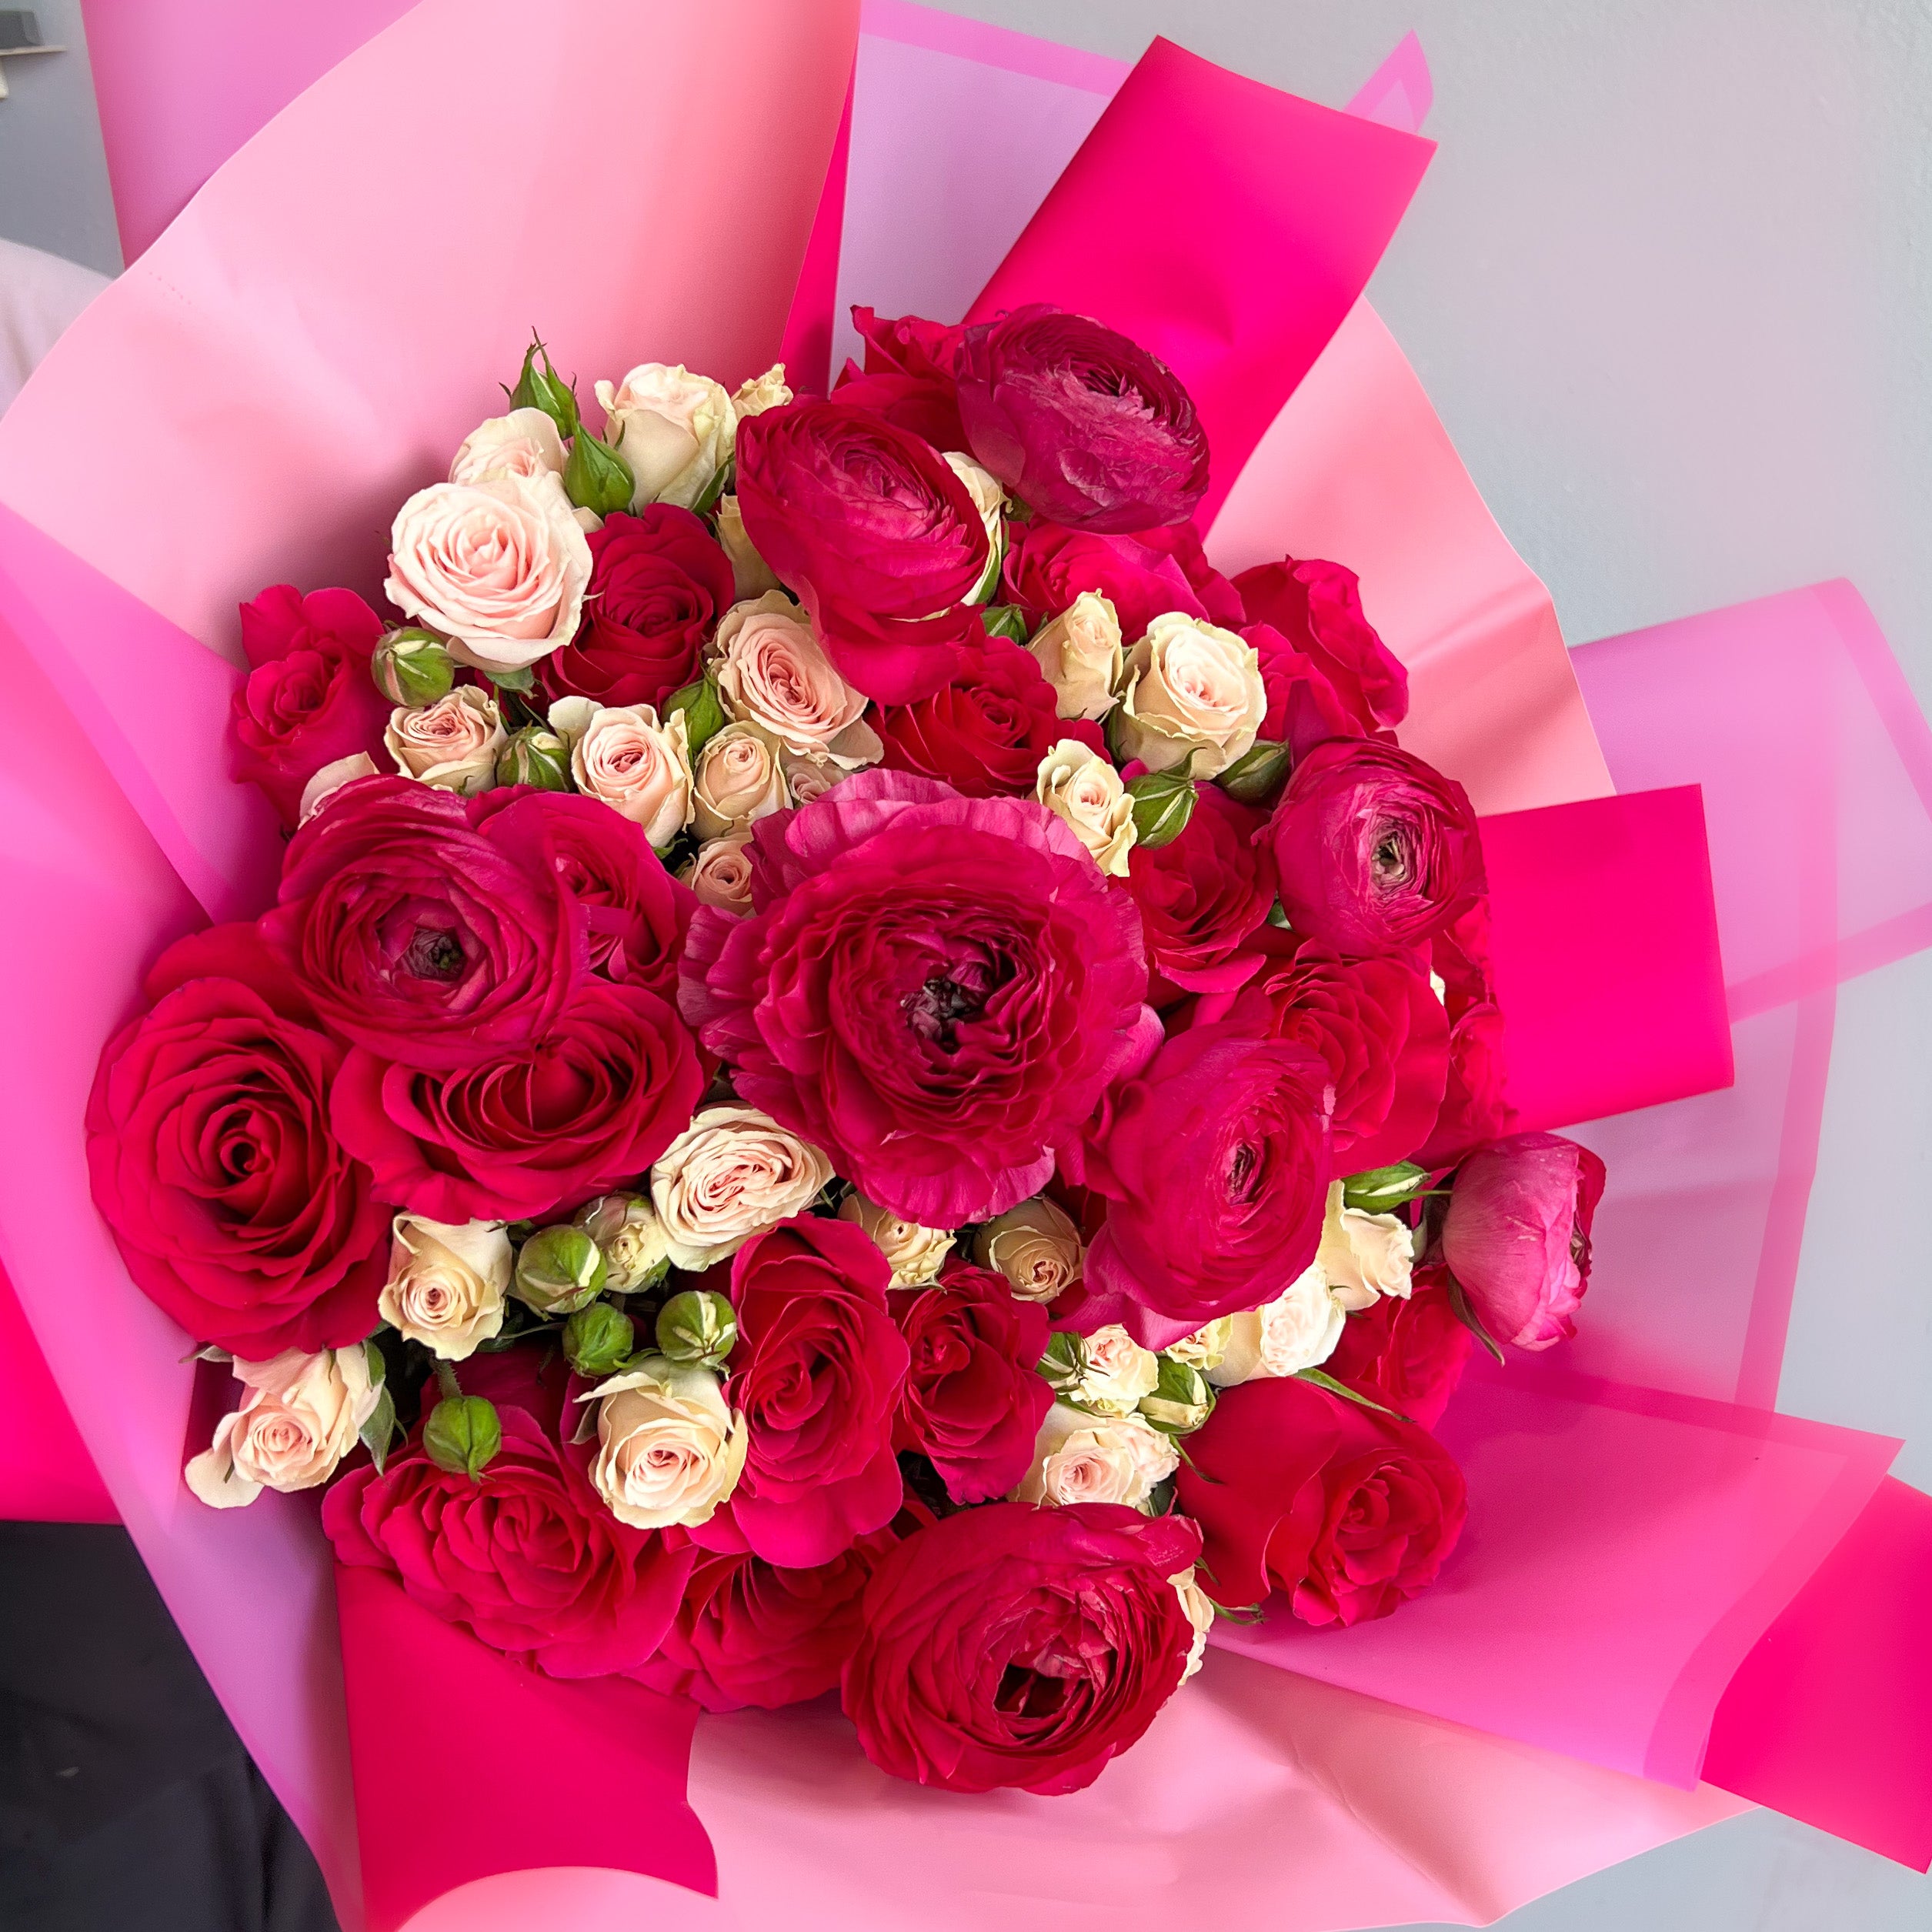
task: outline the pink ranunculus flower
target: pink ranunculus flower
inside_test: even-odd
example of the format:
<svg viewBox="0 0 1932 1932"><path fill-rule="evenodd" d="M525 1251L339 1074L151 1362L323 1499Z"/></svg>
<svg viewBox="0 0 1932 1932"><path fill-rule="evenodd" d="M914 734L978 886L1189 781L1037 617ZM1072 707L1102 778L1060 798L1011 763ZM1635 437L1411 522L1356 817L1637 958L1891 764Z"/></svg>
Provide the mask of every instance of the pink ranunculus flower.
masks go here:
<svg viewBox="0 0 1932 1932"><path fill-rule="evenodd" d="M395 519L385 594L405 614L445 636L459 660L483 669L512 670L530 666L572 640L576 631L592 569L591 550L559 479L546 471L534 477L506 472L475 484L440 483L419 492L407 500Z"/></svg>
<svg viewBox="0 0 1932 1932"><path fill-rule="evenodd" d="M1493 1143L1470 1156L1455 1177L1442 1236L1443 1256L1489 1333L1497 1340L1527 1350L1542 1350L1575 1334L1573 1316L1587 1286L1590 1262L1590 1227L1607 1178L1604 1163L1592 1151L1561 1136L1528 1132Z"/></svg>
<svg viewBox="0 0 1932 1932"><path fill-rule="evenodd" d="M996 1214L1037 1193L1053 1171L1056 1146L1072 1140L1109 1083L1140 1065L1159 1038L1158 1023L1143 1003L1146 967L1138 916L1126 896L1111 890L1074 832L1030 799L967 799L934 779L873 769L853 775L813 806L759 821L753 831L753 913L743 919L708 906L696 913L682 969L680 1003L709 1049L733 1066L739 1096L828 1152L836 1171L893 1213L930 1227L952 1228Z"/></svg>

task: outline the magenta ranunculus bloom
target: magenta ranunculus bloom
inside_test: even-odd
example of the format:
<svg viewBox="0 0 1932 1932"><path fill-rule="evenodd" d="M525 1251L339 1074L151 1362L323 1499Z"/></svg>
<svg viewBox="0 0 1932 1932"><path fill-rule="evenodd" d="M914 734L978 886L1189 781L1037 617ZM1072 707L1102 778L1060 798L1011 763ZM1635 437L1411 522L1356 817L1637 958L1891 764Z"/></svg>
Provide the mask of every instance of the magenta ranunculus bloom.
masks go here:
<svg viewBox="0 0 1932 1932"><path fill-rule="evenodd" d="M746 419L738 430L736 492L746 532L769 568L806 603L839 670L856 688L883 702L906 702L935 691L951 676L959 645L985 636L975 610L961 607L985 575L991 553L986 528L965 485L932 445L871 411L836 400L809 400L769 409Z"/></svg>
<svg viewBox="0 0 1932 1932"><path fill-rule="evenodd" d="M748 1446L743 1473L729 1501L693 1535L705 1547L750 1551L787 1569L827 1563L859 1538L885 1529L900 1509L904 1492L892 1440L909 1354L886 1304L890 1269L880 1250L853 1223L805 1215L782 1222L745 1245L732 1260L729 1290L738 1326L726 1398L744 1416Z"/></svg>
<svg viewBox="0 0 1932 1932"><path fill-rule="evenodd" d="M956 1503L976 1503L1005 1495L1022 1482L1030 1465L1040 1423L1054 1396L1036 1369L1050 1337L1046 1309L1017 1300L1003 1275L955 1263L932 1287L896 1291L889 1297L911 1355L895 1430L895 1446L926 1456Z"/></svg>
<svg viewBox="0 0 1932 1932"><path fill-rule="evenodd" d="M732 566L720 545L699 516L677 506L653 503L636 513L615 512L587 539L593 563L581 623L574 639L538 662L534 670L546 700L576 693L613 707L645 702L656 706L700 674L703 646L736 596Z"/></svg>
<svg viewBox="0 0 1932 1932"><path fill-rule="evenodd" d="M1250 625L1266 628L1309 664L1363 736L1399 726L1408 712L1408 672L1369 623L1362 608L1356 573L1337 563L1289 559L1244 570L1233 581ZM1264 726L1263 736L1281 739L1282 732ZM1270 683L1270 725L1273 718L1275 687ZM1263 651L1263 671L1267 672L1267 652Z"/></svg>
<svg viewBox="0 0 1932 1932"><path fill-rule="evenodd" d="M1604 1163L1593 1152L1560 1136L1529 1132L1496 1141L1471 1154L1456 1173L1442 1234L1443 1257L1486 1328L1496 1340L1527 1350L1543 1350L1575 1333L1573 1316L1587 1289L1590 1264L1590 1228L1607 1179Z"/></svg>
<svg viewBox="0 0 1932 1932"><path fill-rule="evenodd" d="M958 355L959 411L973 456L1033 511L1070 527L1101 532L1130 532L1184 522L1206 492L1210 475L1207 439L1185 387L1160 359L1099 322L1032 303L990 322L967 327Z"/></svg>
<svg viewBox="0 0 1932 1932"><path fill-rule="evenodd" d="M258 786L291 829L299 822L301 796L309 779L323 766L362 752L382 763L384 726L392 708L372 682L369 659L384 626L363 599L346 589L325 589L302 596L290 585L272 586L240 608L242 642L252 670L232 699L229 739L233 776Z"/></svg>
<svg viewBox="0 0 1932 1932"><path fill-rule="evenodd" d="M1004 1502L955 1513L915 1533L881 1558L864 1597L864 1633L843 1672L843 1702L868 1758L887 1773L946 1789L976 1793L1010 1787L1051 1796L1081 1790L1140 1737L1182 1679L1194 1632L1170 1579L1196 1562L1201 1542L1195 1526L1178 1517L1150 1517L1117 1504L1083 1504L1051 1508Z"/></svg>
<svg viewBox="0 0 1932 1932"><path fill-rule="evenodd" d="M541 1041L585 966L582 913L565 889L540 821L449 793L398 776L363 779L342 788L293 838L285 856L279 904L263 919L264 933L283 952L325 1022L348 1039L384 1056L432 1069L472 1064Z"/></svg>
<svg viewBox="0 0 1932 1932"><path fill-rule="evenodd" d="M1158 1346L1213 1319L1257 1306L1282 1293L1316 1258L1330 1173L1330 1078L1326 1062L1310 1047L1231 1020L1196 1026L1167 1039L1143 1071L1112 1093L1086 1157L1084 1180L1109 1197L1107 1218L1086 1256L1089 1293L1127 1305L1099 1319L1123 1320L1146 1346Z"/></svg>
<svg viewBox="0 0 1932 1932"><path fill-rule="evenodd" d="M1426 939L1477 903L1486 883L1476 819L1463 788L1411 754L1378 740L1346 739L1318 744L1297 763L1266 833L1273 851L1281 903L1293 930L1326 942L1346 955L1363 955L1404 949Z"/></svg>
<svg viewBox="0 0 1932 1932"><path fill-rule="evenodd" d="M1144 1003L1146 968L1138 916L1126 895L1113 892L1073 833L1032 799L966 799L943 784L902 772L859 772L806 808L759 820L751 843L753 911L748 917L702 906L694 918L682 971L680 1003L709 1049L732 1066L738 1094L827 1152L839 1174L896 1215L947 1229L1002 1212L1038 1191L1053 1172L1056 1148L1074 1139L1109 1083L1141 1065L1159 1039L1159 1023Z"/></svg>

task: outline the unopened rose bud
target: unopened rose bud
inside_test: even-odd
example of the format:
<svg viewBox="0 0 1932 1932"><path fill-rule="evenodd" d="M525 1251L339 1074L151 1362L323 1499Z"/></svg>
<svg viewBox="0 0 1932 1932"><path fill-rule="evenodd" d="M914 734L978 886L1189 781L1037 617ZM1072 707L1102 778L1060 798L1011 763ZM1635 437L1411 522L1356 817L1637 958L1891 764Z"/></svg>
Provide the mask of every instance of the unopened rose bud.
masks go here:
<svg viewBox="0 0 1932 1932"><path fill-rule="evenodd" d="M568 439L576 435L580 419L574 389L558 375L541 341L535 338L526 351L518 385L509 395L512 409L532 407L542 410L554 422L561 436ZM540 372L536 365L539 356L542 361Z"/></svg>
<svg viewBox="0 0 1932 1932"><path fill-rule="evenodd" d="M425 1451L439 1468L476 1480L502 1446L500 1423L494 1404L485 1397L457 1395L439 1400L425 1424L422 1439Z"/></svg>
<svg viewBox="0 0 1932 1932"><path fill-rule="evenodd" d="M570 1315L564 1326L562 1341L564 1353L572 1370L586 1379L599 1379L616 1373L633 1353L636 1327L629 1316L609 1303L599 1300Z"/></svg>
<svg viewBox="0 0 1932 1932"><path fill-rule="evenodd" d="M649 1196L633 1193L612 1193L591 1201L573 1217L573 1223L596 1241L606 1260L606 1287L616 1293L633 1293L656 1286L669 1269L666 1234Z"/></svg>
<svg viewBox="0 0 1932 1932"><path fill-rule="evenodd" d="M572 443L563 476L566 491L572 503L601 517L629 509L635 486L633 473L622 457L587 429L580 428Z"/></svg>
<svg viewBox="0 0 1932 1932"><path fill-rule="evenodd" d="M1137 1413L1153 1428L1169 1435L1186 1434L1201 1427L1213 1413L1215 1393L1199 1369L1164 1354L1159 1357L1159 1378L1153 1392L1140 1400Z"/></svg>
<svg viewBox="0 0 1932 1932"><path fill-rule="evenodd" d="M1195 806L1195 788L1186 776L1188 764L1185 760L1181 766L1163 772L1143 773L1125 787L1131 801L1136 843L1145 848L1155 849L1173 841L1186 829Z"/></svg>
<svg viewBox="0 0 1932 1932"><path fill-rule="evenodd" d="M442 640L433 632L419 627L404 626L386 632L372 652L371 673L376 686L393 704L412 707L427 706L446 696L453 686L455 663Z"/></svg>
<svg viewBox="0 0 1932 1932"><path fill-rule="evenodd" d="M513 732L498 759L495 773L499 784L528 786L546 790L564 791L570 789L570 748L563 738L545 726L531 726Z"/></svg>
<svg viewBox="0 0 1932 1932"><path fill-rule="evenodd" d="M1269 799L1285 778L1290 759L1290 749L1287 745L1258 739L1246 753L1230 764L1220 776L1216 782L1238 802L1259 806Z"/></svg>
<svg viewBox="0 0 1932 1932"><path fill-rule="evenodd" d="M1430 1170L1411 1162L1402 1162L1345 1177L1343 1183L1343 1206L1372 1214L1390 1213L1428 1190Z"/></svg>
<svg viewBox="0 0 1932 1932"><path fill-rule="evenodd" d="M568 1315L586 1306L606 1285L608 1267L598 1244L579 1228L565 1224L541 1228L525 1243L518 1256L513 1288L516 1296L541 1315Z"/></svg>
<svg viewBox="0 0 1932 1932"><path fill-rule="evenodd" d="M735 1311L724 1295L706 1290L686 1290L672 1297L659 1313L656 1326L656 1338L659 1350L672 1362L696 1364L714 1370L721 1367L730 1353L736 1337Z"/></svg>
<svg viewBox="0 0 1932 1932"><path fill-rule="evenodd" d="M1024 644L1027 641L1028 633L1023 612L1019 606L1009 604L988 604L980 607L979 616L983 626L989 637L1004 638Z"/></svg>

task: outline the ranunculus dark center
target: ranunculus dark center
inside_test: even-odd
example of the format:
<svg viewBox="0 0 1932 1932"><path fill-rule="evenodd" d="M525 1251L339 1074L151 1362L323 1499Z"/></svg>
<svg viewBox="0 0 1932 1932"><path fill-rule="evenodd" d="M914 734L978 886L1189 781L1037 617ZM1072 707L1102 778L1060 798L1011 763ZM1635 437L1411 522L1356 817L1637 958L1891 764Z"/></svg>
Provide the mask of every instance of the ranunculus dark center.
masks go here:
<svg viewBox="0 0 1932 1932"><path fill-rule="evenodd" d="M419 925L414 931L400 961L404 970L419 979L448 982L461 978L466 965L463 948L458 936L449 929Z"/></svg>
<svg viewBox="0 0 1932 1932"><path fill-rule="evenodd" d="M1259 1150L1244 1141L1236 1145L1228 1163L1227 1184L1230 1198L1246 1200L1251 1192L1253 1181L1261 1164Z"/></svg>
<svg viewBox="0 0 1932 1932"><path fill-rule="evenodd" d="M1386 886L1406 883L1412 873L1410 855L1406 843L1395 830L1385 830L1375 843L1371 856L1371 868L1376 883Z"/></svg>
<svg viewBox="0 0 1932 1932"><path fill-rule="evenodd" d="M1038 1720L1054 1717L1064 1703L1069 1683L1065 1677L1046 1674L1016 1663L1010 1663L1005 1667L995 1700L996 1708L1004 1715Z"/></svg>
<svg viewBox="0 0 1932 1932"><path fill-rule="evenodd" d="M949 966L944 973L932 977L906 999L905 1008L911 1028L919 1036L949 1053L958 1049L957 1025L979 1017L994 989L995 976L986 961L969 959Z"/></svg>

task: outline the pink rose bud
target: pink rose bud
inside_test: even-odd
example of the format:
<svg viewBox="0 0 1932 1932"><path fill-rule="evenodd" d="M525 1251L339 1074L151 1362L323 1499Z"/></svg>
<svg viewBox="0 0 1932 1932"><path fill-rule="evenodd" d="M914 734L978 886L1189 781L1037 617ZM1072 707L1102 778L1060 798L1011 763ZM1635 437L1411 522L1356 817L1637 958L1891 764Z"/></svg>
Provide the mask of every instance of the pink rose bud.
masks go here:
<svg viewBox="0 0 1932 1932"><path fill-rule="evenodd" d="M1442 1236L1443 1257L1485 1330L1497 1340L1526 1350L1541 1350L1574 1334L1573 1315L1587 1288L1590 1263L1590 1227L1605 1183L1605 1165L1593 1152L1560 1136L1530 1132L1492 1143L1470 1156L1456 1175Z"/></svg>

